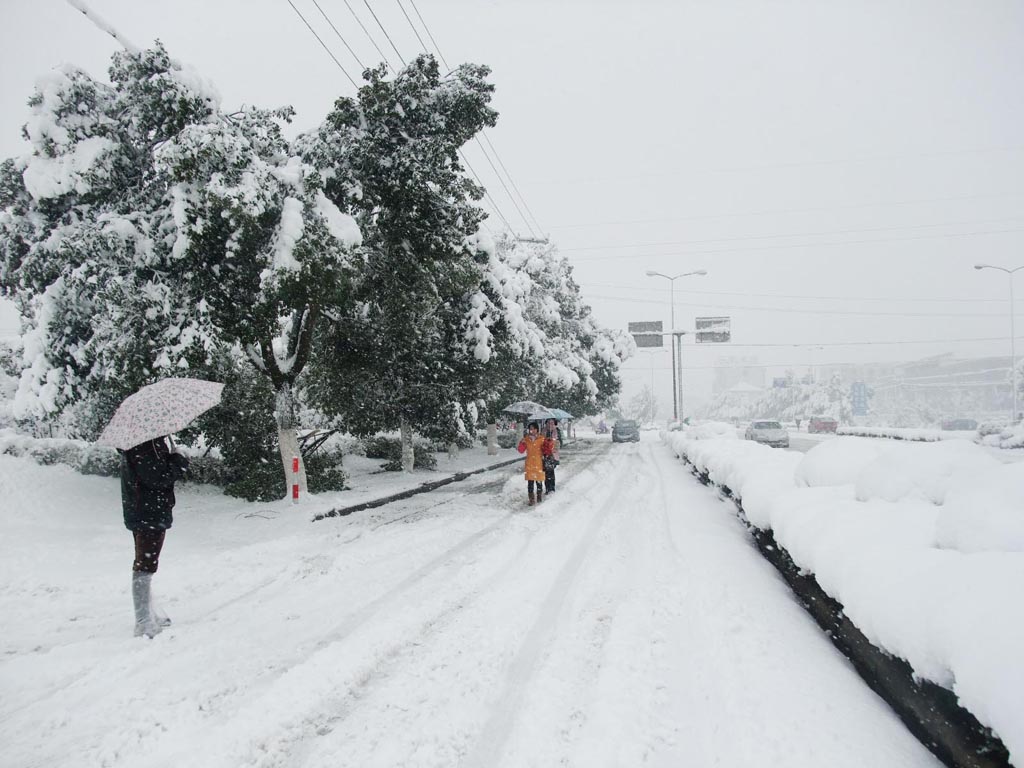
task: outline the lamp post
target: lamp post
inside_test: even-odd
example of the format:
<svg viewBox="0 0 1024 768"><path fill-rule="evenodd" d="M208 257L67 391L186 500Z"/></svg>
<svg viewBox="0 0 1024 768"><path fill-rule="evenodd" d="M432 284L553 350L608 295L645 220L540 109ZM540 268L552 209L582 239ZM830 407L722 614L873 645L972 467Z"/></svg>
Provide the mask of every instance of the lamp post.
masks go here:
<svg viewBox="0 0 1024 768"><path fill-rule="evenodd" d="M977 270L994 269L1007 273L1009 279L1010 301L1010 327L1011 361L1012 410L1011 417L1011 424L1017 423L1018 415L1018 387L1015 348L1015 313L1013 277L1015 272L1024 269L1024 265L1019 266L1012 269L988 264L977 264L973 267Z"/></svg>
<svg viewBox="0 0 1024 768"><path fill-rule="evenodd" d="M649 277L661 277L670 281L670 303L671 307L670 324L672 339L672 369L673 391L673 417L677 422L680 418L682 409L681 384L681 372L680 370L677 385L677 360L681 361L681 349L677 355L676 349L676 340L680 337L675 332L674 311L674 281L679 278L694 275L703 276L707 274L706 270L698 270L671 276L649 269L645 274Z"/></svg>

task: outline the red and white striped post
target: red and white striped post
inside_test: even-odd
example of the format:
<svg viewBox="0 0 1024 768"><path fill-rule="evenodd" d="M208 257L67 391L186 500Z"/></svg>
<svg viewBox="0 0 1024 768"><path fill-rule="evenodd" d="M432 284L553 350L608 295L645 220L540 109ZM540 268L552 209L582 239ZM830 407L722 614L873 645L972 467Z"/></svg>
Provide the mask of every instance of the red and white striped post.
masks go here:
<svg viewBox="0 0 1024 768"><path fill-rule="evenodd" d="M298 480L299 466L299 457L294 455L292 462L293 479L292 488L292 504L298 504L299 500L299 484Z"/></svg>

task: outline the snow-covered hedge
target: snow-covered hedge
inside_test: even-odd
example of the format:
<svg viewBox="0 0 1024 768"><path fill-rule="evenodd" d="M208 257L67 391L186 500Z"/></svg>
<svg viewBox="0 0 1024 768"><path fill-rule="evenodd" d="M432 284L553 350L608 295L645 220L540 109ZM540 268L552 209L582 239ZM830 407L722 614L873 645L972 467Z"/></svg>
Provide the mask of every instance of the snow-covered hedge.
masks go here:
<svg viewBox="0 0 1024 768"><path fill-rule="evenodd" d="M116 450L86 441L62 438L36 438L18 433L11 429L0 429L0 454L29 457L43 465L62 464L83 474L116 477L120 475L120 457ZM185 446L178 449L190 456L188 481L225 486L229 482L223 462L219 459L208 456L195 455Z"/></svg>
<svg viewBox="0 0 1024 768"><path fill-rule="evenodd" d="M752 525L770 530L800 568L814 575L819 585L842 605L846 614L874 645L908 662L918 676L953 690L964 707L1003 739L1016 765L1024 761L1024 709L1019 705L1024 684L1024 613L1019 596L1024 593L1024 462L1002 464L972 442L884 444L858 437L841 437L821 443L803 456L750 442L727 439L697 439L685 432L664 434L672 449L715 483L728 487Z"/></svg>
<svg viewBox="0 0 1024 768"><path fill-rule="evenodd" d="M975 430L963 431L958 431L918 428L842 426L837 429L837 434L841 435L869 437L921 442L934 442L946 440L955 440L972 439L978 436Z"/></svg>

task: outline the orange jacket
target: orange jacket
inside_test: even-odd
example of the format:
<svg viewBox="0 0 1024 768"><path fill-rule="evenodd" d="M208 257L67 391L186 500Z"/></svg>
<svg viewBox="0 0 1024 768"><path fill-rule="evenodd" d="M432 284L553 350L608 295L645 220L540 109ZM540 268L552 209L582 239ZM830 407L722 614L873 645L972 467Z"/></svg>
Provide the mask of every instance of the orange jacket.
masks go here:
<svg viewBox="0 0 1024 768"><path fill-rule="evenodd" d="M551 454L553 450L553 440L538 435L532 436L528 434L520 442L517 449L520 453L526 453L525 470L525 477L527 481L545 481L545 476L542 457Z"/></svg>

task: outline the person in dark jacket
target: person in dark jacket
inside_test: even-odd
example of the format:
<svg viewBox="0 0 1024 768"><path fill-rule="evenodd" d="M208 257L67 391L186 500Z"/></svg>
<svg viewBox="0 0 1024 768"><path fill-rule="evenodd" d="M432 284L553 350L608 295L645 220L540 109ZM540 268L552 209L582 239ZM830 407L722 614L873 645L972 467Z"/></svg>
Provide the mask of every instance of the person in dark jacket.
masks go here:
<svg viewBox="0 0 1024 768"><path fill-rule="evenodd" d="M562 440L562 435L555 419L548 419L545 424L543 435L551 441L552 449L550 454L544 456L543 463L545 474L544 484L546 493L550 495L556 491L556 484L555 469L558 465L560 460L560 447Z"/></svg>
<svg viewBox="0 0 1024 768"><path fill-rule="evenodd" d="M151 638L170 622L167 618L159 619L154 617L151 602L151 579L157 569L166 531L173 525L172 511L175 503L174 482L184 477L188 464L187 457L169 448L166 439L161 437L121 451L121 483L124 523L134 536L135 554L133 565L132 592L135 616L135 636L146 636Z"/></svg>

